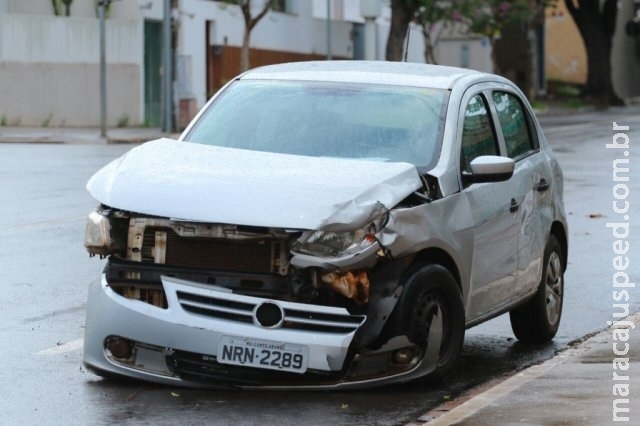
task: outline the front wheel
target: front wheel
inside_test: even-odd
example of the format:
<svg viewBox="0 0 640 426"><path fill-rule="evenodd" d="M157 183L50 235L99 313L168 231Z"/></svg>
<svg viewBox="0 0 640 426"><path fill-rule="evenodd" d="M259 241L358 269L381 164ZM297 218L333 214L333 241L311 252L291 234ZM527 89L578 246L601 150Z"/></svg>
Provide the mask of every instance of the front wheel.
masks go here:
<svg viewBox="0 0 640 426"><path fill-rule="evenodd" d="M541 343L549 341L555 336L559 326L562 311L564 290L563 263L562 251L555 237L551 235L547 243L544 254L544 261L542 275L538 290L531 300L510 312L510 320L513 332L520 341L527 343Z"/></svg>
<svg viewBox="0 0 640 426"><path fill-rule="evenodd" d="M465 315L461 295L456 282L451 273L441 265L433 264L427 264L418 267L404 280L403 291L394 310L392 318L393 329L394 335L405 335L412 342L431 352L429 348L429 336L437 335L439 342L439 348L433 348L438 357L435 371L430 374L430 378L441 378L451 370L460 354L464 338L465 326Z"/></svg>

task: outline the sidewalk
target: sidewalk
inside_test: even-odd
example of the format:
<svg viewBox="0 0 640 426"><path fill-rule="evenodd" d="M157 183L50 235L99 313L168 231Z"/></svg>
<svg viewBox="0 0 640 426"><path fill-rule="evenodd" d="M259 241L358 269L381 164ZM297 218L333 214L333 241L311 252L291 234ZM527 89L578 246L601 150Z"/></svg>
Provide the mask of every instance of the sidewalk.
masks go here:
<svg viewBox="0 0 640 426"><path fill-rule="evenodd" d="M629 340L625 342L618 336L617 341L612 338L612 327L563 352L546 362L526 369L506 380L460 403L464 396L431 411L409 425L439 426L444 425L493 425L597 425L614 424L613 404L616 399L628 399L629 403L618 403L617 419L628 418L627 424L640 424L640 348L640 312L625 319L635 324L635 329L630 329L630 323L618 322L616 329L629 331ZM613 368L613 359L628 358L629 368L625 370ZM613 389L614 384L625 385L629 392L627 396L614 396ZM613 354L613 343L621 354ZM614 373L620 378L615 382Z"/></svg>
<svg viewBox="0 0 640 426"><path fill-rule="evenodd" d="M63 143L94 144L101 144L140 143L164 137L178 138L179 133L169 134L163 132L157 128L116 128L108 129L106 138L100 137L100 129L96 128L39 127L0 127L0 143L42 143L59 144Z"/></svg>

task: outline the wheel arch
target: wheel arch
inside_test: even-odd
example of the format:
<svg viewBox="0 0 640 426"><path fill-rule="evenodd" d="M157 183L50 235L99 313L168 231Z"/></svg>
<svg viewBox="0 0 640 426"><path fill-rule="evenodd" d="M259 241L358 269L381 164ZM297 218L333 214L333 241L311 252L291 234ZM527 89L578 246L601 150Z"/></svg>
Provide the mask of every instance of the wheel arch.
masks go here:
<svg viewBox="0 0 640 426"><path fill-rule="evenodd" d="M565 227L561 222L555 221L552 225L550 234L554 236L558 242L562 251L563 261L563 271L566 271L567 266L568 262L568 240Z"/></svg>
<svg viewBox="0 0 640 426"><path fill-rule="evenodd" d="M430 247L417 253L412 263L411 267L428 262L431 263L437 263L449 270L455 279L458 289L462 295L464 295L460 273L456 263L451 255L441 248L435 247Z"/></svg>

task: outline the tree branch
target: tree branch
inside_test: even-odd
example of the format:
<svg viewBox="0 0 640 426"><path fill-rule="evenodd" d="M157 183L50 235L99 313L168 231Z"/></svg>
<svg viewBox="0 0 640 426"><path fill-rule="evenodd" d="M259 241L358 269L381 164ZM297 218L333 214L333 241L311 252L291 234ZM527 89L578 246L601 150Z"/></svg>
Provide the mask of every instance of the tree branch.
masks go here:
<svg viewBox="0 0 640 426"><path fill-rule="evenodd" d="M259 14L254 17L254 18L249 21L248 27L250 30L264 17L271 8L273 3L273 0L269 0L264 3L264 4L262 9Z"/></svg>

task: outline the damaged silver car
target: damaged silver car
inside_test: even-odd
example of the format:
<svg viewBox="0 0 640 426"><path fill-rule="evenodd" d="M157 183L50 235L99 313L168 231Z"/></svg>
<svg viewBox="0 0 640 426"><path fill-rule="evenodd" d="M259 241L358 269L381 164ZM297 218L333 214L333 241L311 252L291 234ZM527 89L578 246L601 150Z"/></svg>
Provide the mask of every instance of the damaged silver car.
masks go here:
<svg viewBox="0 0 640 426"><path fill-rule="evenodd" d="M172 385L224 388L362 388L428 377L443 377L456 365L466 329L508 311L516 338L529 343L552 340L560 323L568 245L561 170L525 97L515 85L499 76L456 68L403 63L330 61L275 65L254 69L233 80L212 98L177 141L162 138L138 146L98 171L87 184L88 191L101 204L88 216L85 245L90 254L108 258L105 269L89 290L83 360L86 366L102 376L123 376Z"/></svg>

